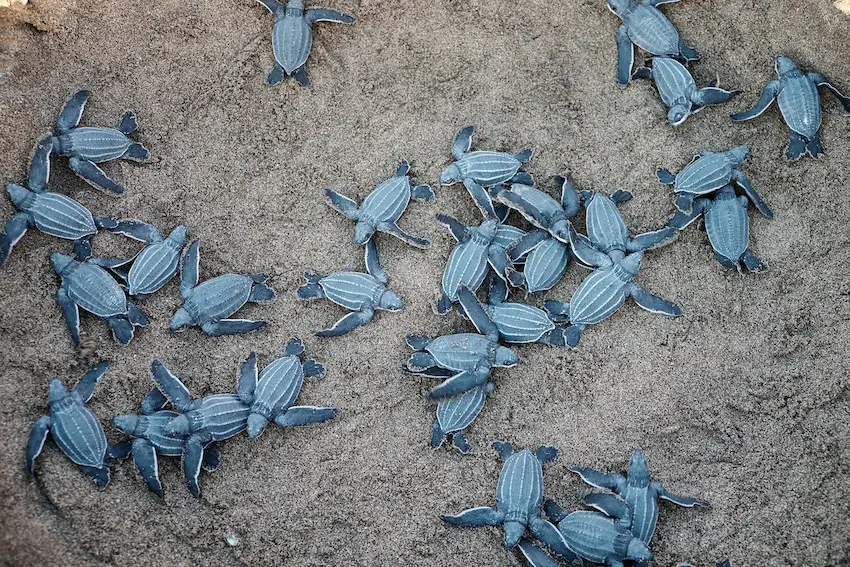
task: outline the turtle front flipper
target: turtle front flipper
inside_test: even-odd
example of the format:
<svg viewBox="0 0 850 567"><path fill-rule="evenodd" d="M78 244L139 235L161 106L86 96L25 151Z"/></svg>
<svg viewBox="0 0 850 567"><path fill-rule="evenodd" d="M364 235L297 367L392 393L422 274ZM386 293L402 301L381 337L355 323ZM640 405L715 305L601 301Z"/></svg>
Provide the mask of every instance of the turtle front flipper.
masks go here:
<svg viewBox="0 0 850 567"><path fill-rule="evenodd" d="M4 266L10 254L12 249L20 240L23 237L27 230L33 223L32 217L27 213L22 212L15 215L9 220L0 236L0 269Z"/></svg>
<svg viewBox="0 0 850 567"><path fill-rule="evenodd" d="M80 343L80 329L79 308L75 302L69 298L67 291L64 287L60 286L57 295L57 301L62 311L73 342L76 345Z"/></svg>
<svg viewBox="0 0 850 567"><path fill-rule="evenodd" d="M311 24L318 22L330 22L348 24L355 22L355 18L351 16L335 10L319 8L311 8L306 11L305 17L308 23Z"/></svg>
<svg viewBox="0 0 850 567"><path fill-rule="evenodd" d="M34 192L42 192L46 190L47 184L49 179L50 165L50 156L52 149L52 143L49 137L39 142L30 164L27 184L29 189Z"/></svg>
<svg viewBox="0 0 850 567"><path fill-rule="evenodd" d="M203 444L197 437L190 437L187 441L184 449L183 460L183 465L185 480L188 488L191 494L196 497L200 497L201 490L199 484L199 477L202 465L204 450Z"/></svg>
<svg viewBox="0 0 850 567"><path fill-rule="evenodd" d="M709 199L701 198L693 201L690 213L679 211L669 220L665 224L666 227L673 228L680 231L684 229L700 217L703 213L709 201Z"/></svg>
<svg viewBox="0 0 850 567"><path fill-rule="evenodd" d="M138 438L133 441L132 446L133 462L149 489L160 497L163 497L163 491L161 483L159 479L157 456L155 448L148 440L142 438Z"/></svg>
<svg viewBox="0 0 850 567"><path fill-rule="evenodd" d="M473 180L469 178L464 178L463 183L473 200L485 219L497 219L497 217L490 194L482 187Z"/></svg>
<svg viewBox="0 0 850 567"><path fill-rule="evenodd" d="M685 62L696 61L700 60L701 56L697 50L687 45L684 41L680 40L678 45L679 49L679 53Z"/></svg>
<svg viewBox="0 0 850 567"><path fill-rule="evenodd" d="M545 230L533 230L511 243L506 250L507 257L513 263L518 263L521 259L527 255L550 236Z"/></svg>
<svg viewBox="0 0 850 567"><path fill-rule="evenodd" d="M104 360L93 366L83 375L78 383L73 390L80 398L83 403L87 403L91 398L96 387L99 382L105 374L110 365L110 361Z"/></svg>
<svg viewBox="0 0 850 567"><path fill-rule="evenodd" d="M660 229L638 235L630 239L627 245L627 251L631 253L658 248L671 243L678 238L678 231L671 227L664 227Z"/></svg>
<svg viewBox="0 0 850 567"><path fill-rule="evenodd" d="M359 205L353 200L344 196L330 188L326 188L324 192L325 201L328 205L342 214L347 218L355 221L359 219Z"/></svg>
<svg viewBox="0 0 850 567"><path fill-rule="evenodd" d="M594 248L588 239L575 231L574 227L569 226L569 243L576 258L583 264L597 268L611 265L612 261L606 254Z"/></svg>
<svg viewBox="0 0 850 567"><path fill-rule="evenodd" d="M560 203L567 217L572 219L578 212L581 205L579 193L566 175L558 175L553 178L557 184L561 186L561 194Z"/></svg>
<svg viewBox="0 0 850 567"><path fill-rule="evenodd" d="M304 406L292 406L283 413L275 417L275 423L281 426L286 427L300 426L324 422L333 418L340 412L339 408Z"/></svg>
<svg viewBox="0 0 850 567"><path fill-rule="evenodd" d="M455 160L461 160L466 153L470 150L472 142L472 138L474 130L474 126L466 126L459 131L454 138L451 153Z"/></svg>
<svg viewBox="0 0 850 567"><path fill-rule="evenodd" d="M618 492L625 486L626 482L625 478L618 474L611 474L603 473L594 469L576 466L572 466L568 469L574 473L578 474L584 482L591 486L602 489L606 489Z"/></svg>
<svg viewBox="0 0 850 567"><path fill-rule="evenodd" d="M470 527L489 526L497 526L501 525L504 519L504 514L495 509L488 507L479 507L466 510L456 515L443 515L441 519L445 522L453 525Z"/></svg>
<svg viewBox="0 0 850 567"><path fill-rule="evenodd" d="M623 24L618 29L616 36L616 40L618 48L618 70L617 75L618 83L623 87L628 86L634 63L634 45L629 37L627 25Z"/></svg>
<svg viewBox="0 0 850 567"><path fill-rule="evenodd" d="M121 219L115 227L108 231L114 234L118 234L149 244L163 241L161 233L154 226L139 220L129 219Z"/></svg>
<svg viewBox="0 0 850 567"><path fill-rule="evenodd" d="M638 284L633 282L629 285L629 293L639 307L650 312L664 314L670 316L677 317L681 315L681 308L676 304L653 294Z"/></svg>
<svg viewBox="0 0 850 567"><path fill-rule="evenodd" d="M844 108L845 112L850 113L850 97L845 96L833 85L830 82L825 76L819 73L809 73L807 76L811 81L819 87L827 87L836 99Z"/></svg>
<svg viewBox="0 0 850 567"><path fill-rule="evenodd" d="M457 292L458 299L466 315L474 325L478 332L489 337L494 335L497 339L499 335L497 326L491 320L473 293L465 286L461 286Z"/></svg>
<svg viewBox="0 0 850 567"><path fill-rule="evenodd" d="M691 508L694 507L710 507L709 502L700 499L688 497L680 497L669 493L659 482L652 482L652 485L658 497L673 503L679 506Z"/></svg>
<svg viewBox="0 0 850 567"><path fill-rule="evenodd" d="M181 295L184 299L188 297L193 289L198 285L199 275L199 240L195 240L189 246L183 258L183 262L181 270L181 274L180 289Z"/></svg>
<svg viewBox="0 0 850 567"><path fill-rule="evenodd" d="M439 385L432 389L429 395L430 399L449 398L462 394L476 387L485 384L490 373L483 373L477 370L472 371L463 371L448 379Z"/></svg>
<svg viewBox="0 0 850 567"><path fill-rule="evenodd" d="M334 337L343 335L360 326L366 324L371 321L374 315L374 308L370 305L364 305L360 311L355 311L346 315L336 322L333 327L323 330L317 331L315 336L324 337Z"/></svg>
<svg viewBox="0 0 850 567"><path fill-rule="evenodd" d="M434 216L438 222L447 228L458 243L465 242L469 237L469 230L455 218L449 215L442 214L438 214Z"/></svg>
<svg viewBox="0 0 850 567"><path fill-rule="evenodd" d="M269 10L273 14L277 15L277 13L283 10L286 7L274 0L256 0L261 4Z"/></svg>
<svg viewBox="0 0 850 567"><path fill-rule="evenodd" d="M366 268L368 273L384 285L387 285L388 281L388 277L385 271L381 265L376 244L374 238L370 238L365 245L364 257Z"/></svg>
<svg viewBox="0 0 850 567"><path fill-rule="evenodd" d="M191 394L184 384L173 374L169 371L167 367L158 360L154 360L151 365L151 374L158 388L171 402L177 410L181 412L188 411L191 406Z"/></svg>
<svg viewBox="0 0 850 567"><path fill-rule="evenodd" d="M527 538L522 537L517 546L525 559L533 567L558 567L561 565L542 549Z"/></svg>
<svg viewBox="0 0 850 567"><path fill-rule="evenodd" d="M770 219L773 215L771 210L758 193L753 188L749 180L742 172L735 168L732 172L732 180L744 190L747 196L759 212Z"/></svg>
<svg viewBox="0 0 850 567"><path fill-rule="evenodd" d="M125 188L107 176L104 171L91 161L72 156L68 159L69 167L80 177L90 185L98 189L117 195L121 195L125 192Z"/></svg>
<svg viewBox="0 0 850 567"><path fill-rule="evenodd" d="M57 120L57 131L61 134L66 133L79 124L85 106L92 93L87 90L80 90L69 98L62 110Z"/></svg>
<svg viewBox="0 0 850 567"><path fill-rule="evenodd" d="M586 495L583 499L583 503L587 506L591 507L610 517L618 520L623 527L630 529L632 522L632 511L630 505L611 494L604 494L593 493Z"/></svg>
<svg viewBox="0 0 850 567"><path fill-rule="evenodd" d="M26 455L27 469L32 473L35 467L35 461L42 451L51 426L51 418L48 416L41 416L32 427L26 449Z"/></svg>
<svg viewBox="0 0 850 567"><path fill-rule="evenodd" d="M391 235L403 241L412 246L422 249L428 249L432 243L427 239L416 237L406 232L396 224L391 222L382 222L377 225L377 230Z"/></svg>
<svg viewBox="0 0 850 567"><path fill-rule="evenodd" d="M532 516L529 520L528 527L532 534L554 552L571 562L578 560L578 556L573 553L569 548L565 539L557 527L548 521L543 519L538 516Z"/></svg>
<svg viewBox="0 0 850 567"><path fill-rule="evenodd" d="M209 336L217 336L243 334L252 332L264 328L268 323L264 321L237 319L223 319L218 321L205 323L201 325L202 330Z"/></svg>
<svg viewBox="0 0 850 567"><path fill-rule="evenodd" d="M707 87L694 91L691 97L691 101L697 105L701 106L722 104L728 102L742 91L735 90L731 91L716 87Z"/></svg>
<svg viewBox="0 0 850 567"><path fill-rule="evenodd" d="M751 109L743 112L732 114L731 117L734 121L744 121L752 119L764 113L777 97L781 88L779 81L775 80L770 82L765 86L759 99Z"/></svg>
<svg viewBox="0 0 850 567"><path fill-rule="evenodd" d="M257 357L256 352L251 352L248 358L244 361L240 367L240 372L237 383L237 394L240 400L247 405L250 405L253 401L258 382L258 376Z"/></svg>

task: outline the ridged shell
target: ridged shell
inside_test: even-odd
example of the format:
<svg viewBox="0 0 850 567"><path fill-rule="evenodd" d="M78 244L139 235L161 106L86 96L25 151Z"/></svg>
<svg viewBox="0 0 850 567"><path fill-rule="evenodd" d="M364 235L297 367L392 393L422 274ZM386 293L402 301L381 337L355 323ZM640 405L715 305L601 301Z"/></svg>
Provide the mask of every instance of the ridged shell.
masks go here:
<svg viewBox="0 0 850 567"><path fill-rule="evenodd" d="M68 155L75 155L87 160L97 163L121 158L133 142L119 130L111 128L89 127L77 127L60 137L60 142Z"/></svg>
<svg viewBox="0 0 850 567"><path fill-rule="evenodd" d="M215 321L229 317L245 304L249 296L254 283L251 279L245 276L233 274L225 274L201 283L193 289L183 305L199 326L208 321Z"/></svg>
<svg viewBox="0 0 850 567"><path fill-rule="evenodd" d="M732 193L731 197L720 195L709 204L704 217L706 231L713 249L719 254L733 261L737 261L748 248L749 228L749 219L746 208L741 205L737 198Z"/></svg>
<svg viewBox="0 0 850 567"><path fill-rule="evenodd" d="M570 302L570 322L574 324L582 324L586 325L596 323L615 313L624 304L626 296L626 282L616 274L616 265L595 270L579 285Z"/></svg>
<svg viewBox="0 0 850 567"><path fill-rule="evenodd" d="M85 262L78 264L71 274L63 278L63 283L71 300L84 310L104 318L128 313L125 293L112 276L102 268L94 264Z"/></svg>
<svg viewBox="0 0 850 567"><path fill-rule="evenodd" d="M683 65L674 59L662 57L653 59L652 67L653 79L661 97L666 106L670 107L683 98L690 100L690 95L697 88L694 79Z"/></svg>
<svg viewBox="0 0 850 567"><path fill-rule="evenodd" d="M696 195L706 194L721 188L730 182L733 169L733 165L723 153L707 153L687 166L675 176L675 192L690 193Z"/></svg>
<svg viewBox="0 0 850 567"><path fill-rule="evenodd" d="M542 467L539 461L527 448L508 457L503 466L497 485L497 500L499 509L507 513L506 521L527 521L530 515L538 512L542 504Z"/></svg>
<svg viewBox="0 0 850 567"><path fill-rule="evenodd" d="M90 211L76 201L64 195L48 192L33 194L33 203L27 208L27 212L31 215L37 228L44 233L61 238L76 240L96 233L97 229Z"/></svg>
<svg viewBox="0 0 850 567"><path fill-rule="evenodd" d="M497 327L502 338L505 342L516 343L527 343L536 341L546 332L554 329L554 325L545 312L535 307L526 304L506 302L490 308L490 315L493 322Z"/></svg>
<svg viewBox="0 0 850 567"><path fill-rule="evenodd" d="M820 129L822 118L820 100L816 85L806 76L801 74L800 76L781 79L781 89L777 97L780 110L786 123L790 129L810 140Z"/></svg>
<svg viewBox="0 0 850 567"><path fill-rule="evenodd" d="M154 293L167 283L177 273L180 256L180 248L175 249L170 243L164 241L146 246L138 255L130 268L128 276L129 289L130 295L144 295Z"/></svg>
<svg viewBox="0 0 850 567"><path fill-rule="evenodd" d="M618 494L628 503L633 515L631 531L634 536L648 544L653 537L656 526L658 515L658 503L654 494L651 493L649 487L644 487L634 486L627 483L624 490Z"/></svg>
<svg viewBox="0 0 850 567"><path fill-rule="evenodd" d="M297 356L287 356L275 360L260 372L259 379L252 406L261 406L269 409L273 415L289 408L297 399L303 384L304 375L302 364Z"/></svg>
<svg viewBox="0 0 850 567"><path fill-rule="evenodd" d="M625 251L628 241L628 232L625 222L616 205L609 197L600 193L594 193L587 208L586 216L587 234L591 242L596 249L604 253L615 249Z"/></svg>
<svg viewBox="0 0 850 567"><path fill-rule="evenodd" d="M528 255L523 269L528 293L535 293L551 289L563 276L567 268L569 259L569 249L565 244L553 238L549 238L545 240Z"/></svg>
<svg viewBox="0 0 850 567"><path fill-rule="evenodd" d="M66 455L74 462L79 465L98 467L103 464L106 451L107 443L103 427L91 411L73 395L69 395L58 402L51 405L51 423L50 432L55 442Z"/></svg>
<svg viewBox="0 0 850 567"><path fill-rule="evenodd" d="M456 164L465 178L470 178L483 187L490 187L507 181L515 176L522 164L513 155L501 152L483 151L476 151L465 154Z"/></svg>
<svg viewBox="0 0 850 567"><path fill-rule="evenodd" d="M360 210L361 215L365 215L374 221L381 222L385 221L394 222L398 220L408 205L411 193L409 176L401 176L388 179L376 187L365 199L361 205Z"/></svg>
<svg viewBox="0 0 850 567"><path fill-rule="evenodd" d="M441 400L438 404L436 413L440 428L446 434L464 430L473 422L483 407L486 399L486 384L475 388L457 397Z"/></svg>
<svg viewBox="0 0 850 567"><path fill-rule="evenodd" d="M383 284L369 274L356 272L340 272L324 277L319 283L328 299L350 310L358 310L364 301L376 299L386 288Z"/></svg>
<svg viewBox="0 0 850 567"><path fill-rule="evenodd" d="M492 241L492 245L498 246L501 248L505 249L516 240L526 235L526 232L518 228L508 225L500 225L497 230L495 236Z"/></svg>
<svg viewBox="0 0 850 567"><path fill-rule="evenodd" d="M177 412L169 410L161 410L139 418L147 421L147 427L143 437L149 441L155 448L157 453L164 456L181 456L183 453L184 443L184 439L165 435L164 430L165 426L172 420L179 415Z"/></svg>
<svg viewBox="0 0 850 567"><path fill-rule="evenodd" d="M478 290L488 272L488 255L490 243L474 236L465 242L458 244L450 254L442 279L442 288L445 294L453 301L457 301L457 290L462 284L472 291Z"/></svg>
<svg viewBox="0 0 850 567"><path fill-rule="evenodd" d="M639 3L628 16L626 22L629 37L635 45L654 55L677 55L679 51L679 34L673 25L657 8Z"/></svg>
<svg viewBox="0 0 850 567"><path fill-rule="evenodd" d="M221 394L208 396L202 399L195 409L203 416L203 426L201 431L213 441L218 441L227 439L239 433L246 428L247 418L250 412L250 408L240 401L237 396L229 394Z"/></svg>
<svg viewBox="0 0 850 567"><path fill-rule="evenodd" d="M481 359L490 357L491 349L495 346L486 336L470 333L457 334L438 337L429 343L425 350L433 356L438 365L447 369L459 371L473 370Z"/></svg>
<svg viewBox="0 0 850 567"><path fill-rule="evenodd" d="M274 57L278 64L283 67L287 74L291 74L307 62L312 44L312 30L302 13L294 15L287 13L275 22L272 39Z"/></svg>
<svg viewBox="0 0 850 567"><path fill-rule="evenodd" d="M625 559L629 544L633 537L632 532L620 526L616 521L597 512L585 511L578 511L570 514L558 524L558 528L564 537L570 549L588 561L595 563L606 563L607 558Z"/></svg>

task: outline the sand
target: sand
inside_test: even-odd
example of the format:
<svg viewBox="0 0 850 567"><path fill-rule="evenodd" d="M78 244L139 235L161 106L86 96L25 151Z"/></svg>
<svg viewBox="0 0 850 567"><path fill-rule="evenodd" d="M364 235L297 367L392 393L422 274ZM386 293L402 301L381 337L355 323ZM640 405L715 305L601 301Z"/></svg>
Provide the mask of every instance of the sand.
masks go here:
<svg viewBox="0 0 850 567"><path fill-rule="evenodd" d="M745 93L726 108L710 108L673 130L654 89L645 81L621 90L615 83L617 21L600 0L564 3L489 0L389 2L337 0L328 5L358 16L355 26L318 24L308 68L314 85L269 87L272 17L258 4L245 0L114 2L41 0L0 13L0 171L7 182L24 180L33 142L50 130L66 96L82 87L94 90L83 123L111 126L127 107L139 112L139 140L152 151L152 163L113 162L103 167L129 189L120 199L91 190L55 158L50 185L103 214L144 219L165 230L183 222L201 243L201 278L229 272L269 272L280 297L274 304L248 307L241 314L271 321L267 330L244 336L211 339L194 330L171 336L166 324L180 302L176 280L142 305L154 321L125 348L112 343L106 324L86 315L82 326L100 356L115 362L89 404L114 442L121 438L108 419L135 410L152 385L148 365L157 357L182 378L196 396L233 390L238 364L255 349L263 366L277 357L292 334L304 337L309 354L329 367L325 379L307 379L300 401L344 408L335 422L299 429L271 428L256 442L241 435L222 444L223 467L201 477L203 498L194 500L184 488L178 459L161 459L162 501L147 490L129 460L115 465L110 487L99 491L49 440L33 477L24 469L24 449L31 425L46 409L47 382L55 375L72 385L86 368L71 343L54 298L58 285L48 255L71 245L33 231L20 242L0 278L0 420L0 563L7 565L521 565L521 559L504 549L499 529L456 529L442 524L437 515L492 503L500 465L489 444L503 438L520 447L555 445L562 456L545 470L545 493L573 510L588 488L566 469L573 463L622 472L634 447L644 448L654 477L675 493L708 499L712 509L687 511L664 503L653 547L659 566L686 560L703 567L729 556L735 565L837 566L850 564L850 420L848 247L850 122L824 93L824 158L789 164L782 158L788 134L775 108L748 124L732 124L727 111L747 108L773 74L772 56L782 53L850 88L850 20L829 0L769 2L691 0L662 8L704 59L693 69L700 85L716 77ZM393 287L409 304L402 314L380 313L371 325L332 341L311 336L344 314L329 302L299 303L294 296L303 271L362 270L362 253L352 240L352 225L324 204L320 191L328 185L360 199L407 157L418 179L435 184L458 128L476 125L475 148L511 151L535 148L530 170L544 189L556 191L550 177L568 170L580 189L631 188L636 197L621 209L634 234L654 228L673 212L667 189L653 178L656 167L682 168L694 153L748 142L754 150L743 169L776 213L772 221L751 213L751 246L771 267L764 275L738 275L715 263L705 233L691 227L674 245L647 254L639 282L683 307L679 320L650 314L629 303L612 318L588 330L577 351L521 346L522 365L496 374L497 389L467 436L475 451L468 456L427 446L435 407L425 399L430 382L401 374L405 333L437 334L471 329L457 316L439 318L430 311L453 240L432 216L445 211L473 224L479 217L463 187L439 188L437 205L413 204L400 224L435 243L424 253L384 236L377 239ZM94 240L97 254L115 257L138 250L137 243L102 234ZM574 267L547 297L567 300L586 272ZM2 198L0 219L14 214L10 200Z"/></svg>

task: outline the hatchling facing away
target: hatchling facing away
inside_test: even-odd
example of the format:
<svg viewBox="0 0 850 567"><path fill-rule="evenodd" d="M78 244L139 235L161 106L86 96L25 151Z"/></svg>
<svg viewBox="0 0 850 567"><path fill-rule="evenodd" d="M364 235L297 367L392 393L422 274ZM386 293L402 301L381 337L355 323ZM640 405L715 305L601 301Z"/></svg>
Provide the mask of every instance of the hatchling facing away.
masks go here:
<svg viewBox="0 0 850 567"><path fill-rule="evenodd" d="M23 236L28 228L33 227L46 234L60 238L76 241L93 236L99 228L114 228L117 222L111 218L93 216L88 209L73 199L64 195L47 191L47 184L49 179L51 143L43 140L37 147L30 166L28 181L28 187L15 184L7 184L7 191L15 207L20 211L9 220L0 236L0 269L4 266L14 246Z"/></svg>
<svg viewBox="0 0 850 567"><path fill-rule="evenodd" d="M319 8L304 9L303 0L290 0L284 4L273 0L256 0L271 12L275 19L272 38L272 42L275 64L267 79L268 85L275 85L281 82L285 76L293 76L303 86L309 85L310 81L305 67L312 45L313 37L312 24L323 21L349 24L355 21L353 17L334 10Z"/></svg>
<svg viewBox="0 0 850 567"><path fill-rule="evenodd" d="M125 193L125 188L107 176L96 164L121 158L137 161L146 161L149 157L149 151L143 146L127 137L137 129L135 113L131 111L126 112L122 117L117 128L93 127L82 127L78 126L86 103L91 95L90 91L84 90L76 93L68 100L57 121L57 129L58 135L48 138L54 155L67 156L70 168L85 181L94 187L110 193L119 195Z"/></svg>
<svg viewBox="0 0 850 567"><path fill-rule="evenodd" d="M265 303L273 301L276 297L274 290L264 284L268 277L263 274L251 274L247 275L227 274L199 283L199 241L195 240L189 247L183 261L180 286L180 291L184 301L172 318L169 328L171 332L179 332L190 326L199 326L208 336L215 336L246 333L261 329L268 324L264 321L259 321L229 318L248 302Z"/></svg>
<svg viewBox="0 0 850 567"><path fill-rule="evenodd" d="M26 449L26 459L28 471L34 472L36 459L43 449L48 433L52 433L54 441L70 460L79 466L80 470L92 478L97 486L104 487L110 482L110 470L105 462L105 458L125 458L129 452L129 444L108 445L102 425L86 405L91 398L95 388L108 369L110 361L102 361L88 370L73 389L69 391L59 379L53 379L49 386L50 415L39 418L33 426Z"/></svg>
<svg viewBox="0 0 850 567"><path fill-rule="evenodd" d="M754 107L749 110L731 115L734 121L745 121L759 116L767 110L774 100L778 101L780 111L786 124L792 131L786 154L787 159L796 160L807 154L816 159L823 151L820 136L822 116L818 87L823 86L827 87L841 104L846 113L850 113L850 97L845 96L821 73L804 73L788 57L778 56L775 61L775 67L778 78L765 86L761 95Z"/></svg>
<svg viewBox="0 0 850 567"><path fill-rule="evenodd" d="M462 453L468 453L471 448L465 437L465 431L473 422L483 408L487 396L494 390L495 385L492 381L474 388L457 397L440 400L437 405L435 422L433 422L431 444L432 448L439 448L449 436L451 438L451 444Z"/></svg>
<svg viewBox="0 0 850 567"><path fill-rule="evenodd" d="M126 275L129 296L142 298L152 294L159 290L178 272L181 253L186 239L186 227L182 225L175 227L166 239L153 225L136 220L120 220L110 232L123 235L148 244L135 257L129 271Z"/></svg>

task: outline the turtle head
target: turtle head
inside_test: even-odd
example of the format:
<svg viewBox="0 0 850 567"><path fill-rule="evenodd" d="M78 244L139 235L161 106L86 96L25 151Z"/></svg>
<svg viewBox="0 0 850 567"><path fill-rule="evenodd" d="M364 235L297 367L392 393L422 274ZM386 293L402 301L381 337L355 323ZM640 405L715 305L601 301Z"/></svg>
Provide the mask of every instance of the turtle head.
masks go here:
<svg viewBox="0 0 850 567"><path fill-rule="evenodd" d="M194 320L191 316L185 309L181 307L175 313L170 322L169 329L172 332L179 332L185 329L185 328L194 324Z"/></svg>
<svg viewBox="0 0 850 567"><path fill-rule="evenodd" d="M749 147L745 145L740 145L742 146L737 146L729 150L728 154L732 156L737 163L741 163L747 158L751 151Z"/></svg>
<svg viewBox="0 0 850 567"><path fill-rule="evenodd" d="M440 185L447 186L462 181L462 175L460 169L455 162L453 163L441 172L439 179Z"/></svg>
<svg viewBox="0 0 850 567"><path fill-rule="evenodd" d="M14 204L19 210L23 210L27 205L32 193L29 189L17 184L7 184L6 188L9 195Z"/></svg>
<svg viewBox="0 0 850 567"><path fill-rule="evenodd" d="M504 521L504 531L505 535L504 540L506 548L511 549L516 547L526 530L526 525L518 521L511 520L511 521Z"/></svg>
<svg viewBox="0 0 850 567"><path fill-rule="evenodd" d="M166 435L177 437L181 437L188 436L191 432L191 428L189 416L186 414L180 414L167 423L164 428L164 431Z"/></svg>
<svg viewBox="0 0 850 567"><path fill-rule="evenodd" d="M498 229L498 221L494 219L490 219L482 223L478 228L478 233L488 241L492 241L495 237Z"/></svg>
<svg viewBox="0 0 850 567"><path fill-rule="evenodd" d="M789 58L782 56L777 56L775 62L775 69L778 76L780 77L788 73L793 72L798 70L798 68Z"/></svg>
<svg viewBox="0 0 850 567"><path fill-rule="evenodd" d="M621 17L627 13L630 6L632 2L631 0L607 0L606 3L609 10L613 13L619 17Z"/></svg>
<svg viewBox="0 0 850 567"><path fill-rule="evenodd" d="M247 419L247 431L249 439L254 439L261 435L268 423L268 419L259 413L250 413Z"/></svg>
<svg viewBox="0 0 850 567"><path fill-rule="evenodd" d="M139 415L129 414L125 414L114 417L112 420L114 426L127 435L137 437L137 431L141 422Z"/></svg>
<svg viewBox="0 0 850 567"><path fill-rule="evenodd" d="M62 382L57 378L53 378L49 384L48 397L49 404L53 404L62 400L70 394Z"/></svg>
<svg viewBox="0 0 850 567"><path fill-rule="evenodd" d="M187 234L187 229L185 225L177 225L168 236L168 240L180 246L181 246L185 243Z"/></svg>
<svg viewBox="0 0 850 567"><path fill-rule="evenodd" d="M404 301L396 293L390 290L386 290L381 296L379 303L379 308L390 312L401 311L404 307Z"/></svg>
<svg viewBox="0 0 850 567"><path fill-rule="evenodd" d="M637 538L632 538L628 546L626 556L627 559L639 561L651 561L654 557L652 553L644 542Z"/></svg>
<svg viewBox="0 0 850 567"><path fill-rule="evenodd" d="M552 235L562 242L570 242L570 230L571 224L569 220L565 219L561 219L552 224L549 230Z"/></svg>
<svg viewBox="0 0 850 567"><path fill-rule="evenodd" d="M57 274L61 275L74 260L71 256L66 255L59 253L51 253L51 261L55 271Z"/></svg>
<svg viewBox="0 0 850 567"><path fill-rule="evenodd" d="M375 232L375 227L371 224L365 221L358 221L355 226L355 240L357 244L362 245L367 243Z"/></svg>
<svg viewBox="0 0 850 567"><path fill-rule="evenodd" d="M495 354L495 366L503 368L509 368L519 364L520 360L517 354L512 350L503 346L497 346Z"/></svg>
<svg viewBox="0 0 850 567"><path fill-rule="evenodd" d="M641 449L635 449L630 460L628 471L628 481L630 485L641 486L641 487L649 485L650 479L649 471Z"/></svg>
<svg viewBox="0 0 850 567"><path fill-rule="evenodd" d="M668 112L668 122L673 126L679 126L687 119L691 112L691 107L690 103L680 102L673 105Z"/></svg>
<svg viewBox="0 0 850 567"><path fill-rule="evenodd" d="M644 252L640 251L628 255L620 261L619 266L627 272L633 277L637 275L640 269Z"/></svg>

